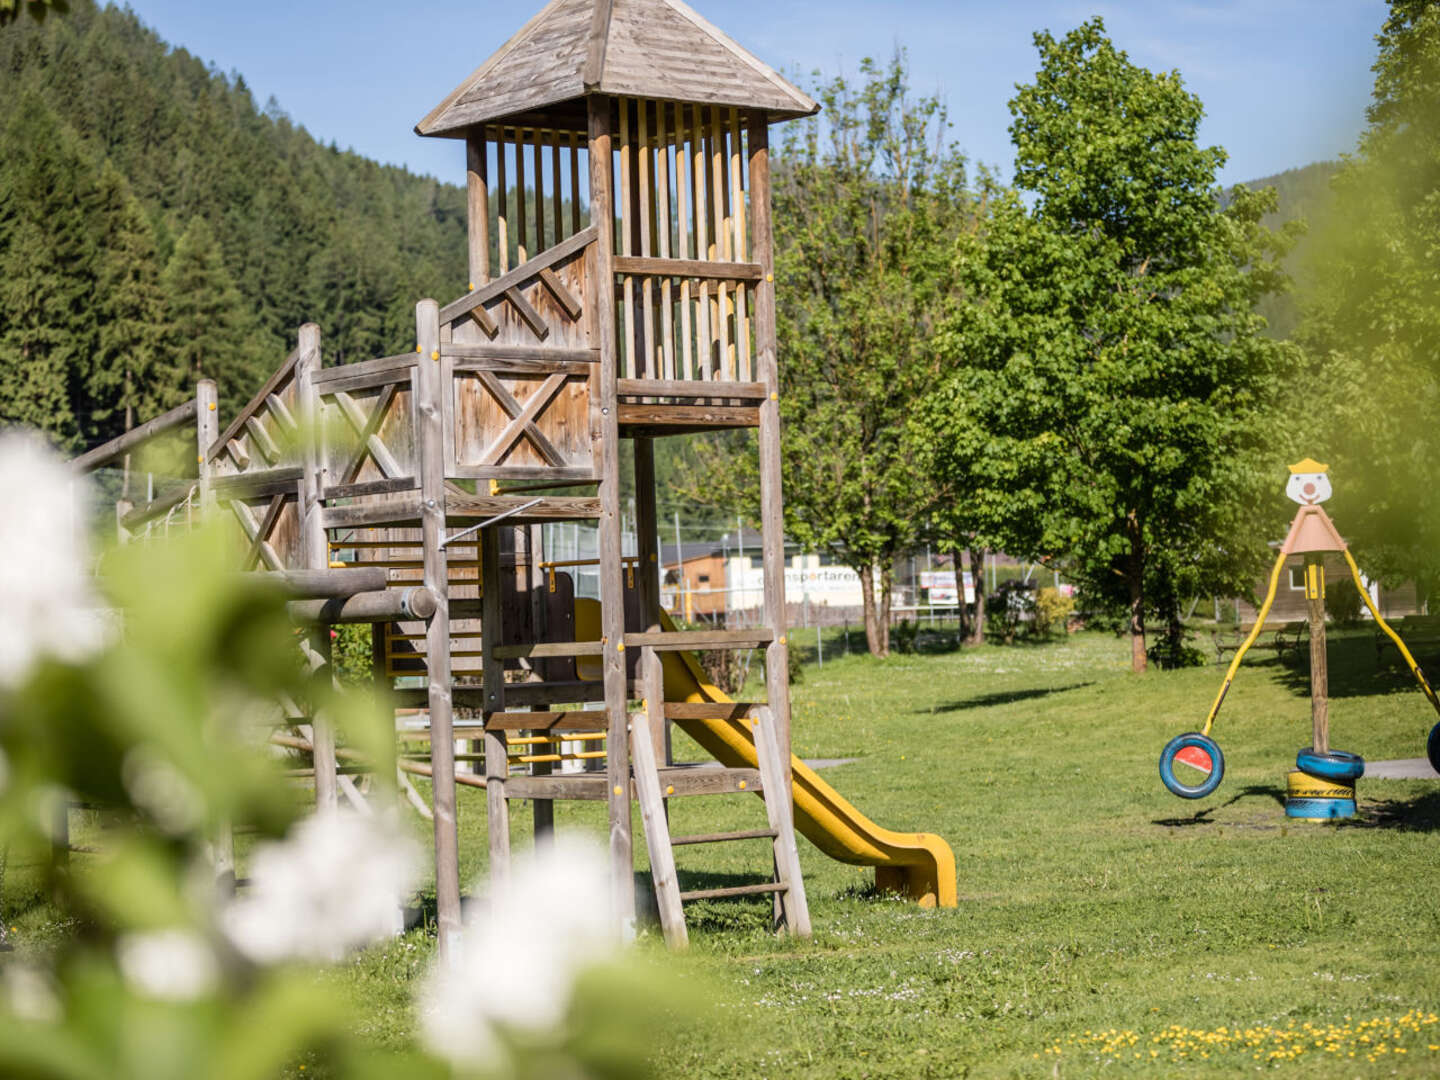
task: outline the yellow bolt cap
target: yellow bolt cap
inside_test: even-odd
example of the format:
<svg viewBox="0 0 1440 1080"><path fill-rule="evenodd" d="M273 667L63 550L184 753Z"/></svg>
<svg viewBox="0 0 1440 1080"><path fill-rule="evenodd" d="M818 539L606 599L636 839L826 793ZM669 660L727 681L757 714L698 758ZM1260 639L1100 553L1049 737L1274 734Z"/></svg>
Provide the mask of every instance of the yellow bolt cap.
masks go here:
<svg viewBox="0 0 1440 1080"><path fill-rule="evenodd" d="M666 789L666 795L673 795L675 791L674 785L668 785Z"/></svg>
<svg viewBox="0 0 1440 1080"><path fill-rule="evenodd" d="M746 781L742 780L738 782L738 788L742 790L746 789L747 785Z"/></svg>
<svg viewBox="0 0 1440 1080"><path fill-rule="evenodd" d="M217 407L216 403L212 402L207 406L210 411L215 411Z"/></svg>
<svg viewBox="0 0 1440 1080"><path fill-rule="evenodd" d="M617 785L613 790L614 795L618 796L623 793L622 787Z"/></svg>

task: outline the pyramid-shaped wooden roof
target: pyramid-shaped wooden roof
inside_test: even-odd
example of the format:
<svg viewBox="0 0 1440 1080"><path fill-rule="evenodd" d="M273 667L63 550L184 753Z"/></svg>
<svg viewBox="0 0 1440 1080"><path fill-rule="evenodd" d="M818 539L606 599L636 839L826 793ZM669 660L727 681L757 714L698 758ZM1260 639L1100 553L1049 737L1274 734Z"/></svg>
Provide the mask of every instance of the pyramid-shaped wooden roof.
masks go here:
<svg viewBox="0 0 1440 1080"><path fill-rule="evenodd" d="M568 112L554 107L581 102L588 93L643 97L762 110L777 120L809 115L819 110L814 101L679 0L553 0L418 124L414 130L422 136L460 137L475 124L540 112Z"/></svg>

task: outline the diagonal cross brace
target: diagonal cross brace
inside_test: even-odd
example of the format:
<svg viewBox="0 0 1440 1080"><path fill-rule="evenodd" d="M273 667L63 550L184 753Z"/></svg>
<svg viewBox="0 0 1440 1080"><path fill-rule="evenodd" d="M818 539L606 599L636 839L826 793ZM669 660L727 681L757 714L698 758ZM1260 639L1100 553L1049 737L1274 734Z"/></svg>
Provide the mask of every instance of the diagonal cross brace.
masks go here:
<svg viewBox="0 0 1440 1080"><path fill-rule="evenodd" d="M538 390L522 405L491 371L474 372L484 386L512 418L481 458L480 466L493 466L523 437L528 439L552 467L564 467L567 462L550 440L539 430L534 421L565 385L567 375L560 373L550 375Z"/></svg>
<svg viewBox="0 0 1440 1080"><path fill-rule="evenodd" d="M359 436L359 447L346 468L343 483L350 483L358 473L366 454L372 456L386 478L396 479L406 474L378 435L378 429L399 385L391 382L381 392L372 411L368 415L346 391L336 391L333 396L342 414Z"/></svg>

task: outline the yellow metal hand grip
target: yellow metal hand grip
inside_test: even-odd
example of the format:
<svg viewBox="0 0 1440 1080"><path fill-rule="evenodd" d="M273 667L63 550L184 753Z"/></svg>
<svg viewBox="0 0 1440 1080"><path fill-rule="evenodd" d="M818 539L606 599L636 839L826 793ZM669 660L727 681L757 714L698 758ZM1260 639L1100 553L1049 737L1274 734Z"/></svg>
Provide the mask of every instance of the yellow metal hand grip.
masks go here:
<svg viewBox="0 0 1440 1080"><path fill-rule="evenodd" d="M1221 688L1207 716L1201 733L1208 736L1225 697L1245 654L1259 636L1276 597L1281 574L1288 553L1282 550L1278 555L1270 577L1267 594L1250 633L1238 649L1229 667Z"/></svg>
<svg viewBox="0 0 1440 1080"><path fill-rule="evenodd" d="M1392 640L1418 682L1422 690L1436 712L1440 714L1440 700L1429 684L1414 658L1398 634L1387 624L1376 607L1362 580L1358 567L1347 549L1343 553L1351 571L1354 582L1362 598L1377 624Z"/></svg>

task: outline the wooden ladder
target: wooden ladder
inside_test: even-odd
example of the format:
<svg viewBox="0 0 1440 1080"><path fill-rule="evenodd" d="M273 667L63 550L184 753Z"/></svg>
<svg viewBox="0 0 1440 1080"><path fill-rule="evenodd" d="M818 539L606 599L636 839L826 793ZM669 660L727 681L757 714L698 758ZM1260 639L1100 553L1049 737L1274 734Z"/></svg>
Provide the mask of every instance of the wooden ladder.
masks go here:
<svg viewBox="0 0 1440 1080"><path fill-rule="evenodd" d="M630 727L634 785L639 800L661 926L668 946L684 949L689 941L682 905L689 900L730 898L771 893L776 897L776 925L800 937L810 937L811 926L795 836L792 810L770 708L759 704L750 710L748 721L753 727L769 828L673 837L670 833L651 728L645 712L632 713ZM678 885L673 847L680 846L757 839L770 838L776 878L766 883L682 892Z"/></svg>

